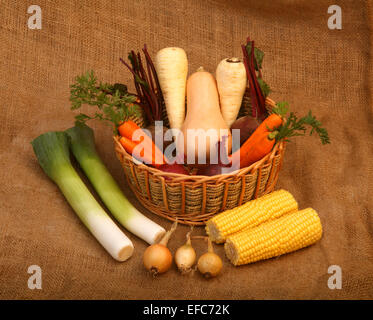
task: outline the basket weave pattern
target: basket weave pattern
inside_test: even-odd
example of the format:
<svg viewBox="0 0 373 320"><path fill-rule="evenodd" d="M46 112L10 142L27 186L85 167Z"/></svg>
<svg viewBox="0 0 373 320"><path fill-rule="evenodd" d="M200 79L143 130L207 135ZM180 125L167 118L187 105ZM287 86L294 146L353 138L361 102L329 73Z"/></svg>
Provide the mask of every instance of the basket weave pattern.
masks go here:
<svg viewBox="0 0 373 320"><path fill-rule="evenodd" d="M252 199L273 191L276 184L281 167L285 148L284 142L277 143L270 154L247 168L243 168L229 174L210 176L185 175L163 172L157 169L141 164L135 163L131 155L126 152L119 142L118 137L114 137L116 154L122 166L129 185L142 205L154 213L173 221L177 218L180 223L192 225L201 225L212 216L222 211L236 207ZM248 91L246 91L240 111L240 116L247 114L251 111L251 106ZM268 108L272 108L275 104L272 100L267 98L266 103ZM134 119L140 126L144 126L144 119ZM168 123L167 114L163 112L164 121Z"/></svg>

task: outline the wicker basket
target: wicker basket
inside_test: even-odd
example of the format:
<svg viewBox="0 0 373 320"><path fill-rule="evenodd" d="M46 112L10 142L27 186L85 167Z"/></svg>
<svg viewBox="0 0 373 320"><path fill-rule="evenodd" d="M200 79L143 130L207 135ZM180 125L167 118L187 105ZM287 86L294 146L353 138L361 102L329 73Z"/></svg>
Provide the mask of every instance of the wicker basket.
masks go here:
<svg viewBox="0 0 373 320"><path fill-rule="evenodd" d="M282 164L285 147L284 142L277 143L270 154L249 167L240 169L234 173L212 176L183 175L163 172L159 170L133 161L132 156L127 153L119 142L118 137L114 137L116 154L123 167L128 184L142 205L154 213L173 221L177 218L180 223L191 225L201 225L212 216L222 211L236 207L252 199L273 191L277 181ZM244 97L239 116L248 114L251 109L249 94L247 89ZM275 104L270 98L266 99L267 108L272 108ZM144 119L133 119L142 127L146 124ZM163 112L164 123L168 123L167 114Z"/></svg>

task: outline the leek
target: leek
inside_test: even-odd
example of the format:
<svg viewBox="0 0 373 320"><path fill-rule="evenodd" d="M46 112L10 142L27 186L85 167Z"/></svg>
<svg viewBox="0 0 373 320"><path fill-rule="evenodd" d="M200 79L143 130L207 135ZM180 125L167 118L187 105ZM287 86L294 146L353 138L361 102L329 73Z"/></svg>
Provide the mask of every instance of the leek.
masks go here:
<svg viewBox="0 0 373 320"><path fill-rule="evenodd" d="M131 204L125 196L112 176L109 172L96 151L93 130L85 124L76 124L76 126L65 131L70 138L70 147L75 157L100 197L106 206L117 220L129 231L150 244L153 244L159 241L165 233L165 229L143 215Z"/></svg>
<svg viewBox="0 0 373 320"><path fill-rule="evenodd" d="M125 261L132 255L134 248L132 242L127 237L105 212L87 188L73 167L70 161L68 141L67 135L63 132L48 132L33 140L31 144L38 159L40 165L44 171L58 186L71 206L84 224L113 258L119 261Z"/></svg>

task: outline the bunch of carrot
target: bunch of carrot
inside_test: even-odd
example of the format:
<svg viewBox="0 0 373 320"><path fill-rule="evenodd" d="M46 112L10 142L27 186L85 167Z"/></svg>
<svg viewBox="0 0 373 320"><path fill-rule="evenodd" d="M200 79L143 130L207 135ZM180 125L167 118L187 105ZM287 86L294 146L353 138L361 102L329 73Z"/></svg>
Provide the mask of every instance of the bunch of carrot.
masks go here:
<svg viewBox="0 0 373 320"><path fill-rule="evenodd" d="M118 131L120 135L119 141L123 147L127 152L133 156L138 160L144 163L158 168L162 165L166 164L166 160L164 155L161 150L157 147L151 138L132 120L128 120L123 123L118 127Z"/></svg>

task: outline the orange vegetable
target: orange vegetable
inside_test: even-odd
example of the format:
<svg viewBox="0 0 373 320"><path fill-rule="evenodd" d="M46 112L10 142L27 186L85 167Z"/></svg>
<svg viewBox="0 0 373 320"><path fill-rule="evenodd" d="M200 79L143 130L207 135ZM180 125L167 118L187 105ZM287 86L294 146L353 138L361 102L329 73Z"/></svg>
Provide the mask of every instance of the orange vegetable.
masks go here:
<svg viewBox="0 0 373 320"><path fill-rule="evenodd" d="M121 137L119 141L126 151L127 153L132 154L133 154L135 147L140 143L136 142L135 142L125 137ZM139 155L142 158L144 155L144 153L142 149Z"/></svg>
<svg viewBox="0 0 373 320"><path fill-rule="evenodd" d="M163 154L148 135L134 122L129 120L119 126L118 130L121 136L120 142L127 152L131 154L133 153L134 149L138 144L142 143L144 147L139 154L132 154L137 158L144 161L145 163L158 167L166 163L165 158ZM141 137L140 141L133 141L133 135L137 130L141 130L138 135ZM144 151L145 148L152 150L151 157L149 159L149 152Z"/></svg>
<svg viewBox="0 0 373 320"><path fill-rule="evenodd" d="M239 150L235 151L230 157L230 159L234 168L241 168L246 167L259 160L271 151L275 142L274 138L276 137L277 131L272 131L281 126L283 120L278 114L272 114L267 117L244 143ZM272 133L269 139L268 137L269 133Z"/></svg>
<svg viewBox="0 0 373 320"><path fill-rule="evenodd" d="M181 131L184 135L183 139L177 139L178 146L179 150L183 150L189 159L194 155L195 163L200 164L209 163L211 154L217 154L216 148L218 143L224 135L228 135L227 145L229 153L231 149L231 134L229 128L224 119L221 113L219 102L219 95L215 79L213 75L205 70L201 67L187 79L187 112L185 120L182 126ZM194 135L189 135L193 130L199 134ZM205 154L205 159L201 156Z"/></svg>
<svg viewBox="0 0 373 320"><path fill-rule="evenodd" d="M275 114L271 114L262 122L249 138L244 144L250 140L251 139L255 139L257 135L258 136L264 132L267 132L272 131L276 129L282 125L283 120L279 115Z"/></svg>
<svg viewBox="0 0 373 320"><path fill-rule="evenodd" d="M238 168L248 167L255 162L261 159L269 153L272 149L275 143L275 138L278 132L276 131L271 132L265 131L267 132L260 132L251 137L244 143L242 147L231 155L232 166Z"/></svg>

